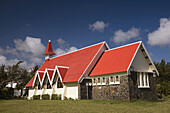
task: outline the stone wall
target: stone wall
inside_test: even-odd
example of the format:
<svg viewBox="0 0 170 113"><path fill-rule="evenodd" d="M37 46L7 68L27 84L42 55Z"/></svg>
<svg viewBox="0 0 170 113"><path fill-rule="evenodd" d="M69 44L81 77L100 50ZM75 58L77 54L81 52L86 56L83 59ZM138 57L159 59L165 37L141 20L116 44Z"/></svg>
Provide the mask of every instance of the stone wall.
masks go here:
<svg viewBox="0 0 170 113"><path fill-rule="evenodd" d="M129 92L130 96L130 100L134 100L138 99L142 100L155 101L157 100L156 83L156 78L155 76L154 78L152 73L148 73L149 77L149 84L150 88L138 88L137 77L137 72L131 72L131 75L129 75L129 89L130 87Z"/></svg>
<svg viewBox="0 0 170 113"><path fill-rule="evenodd" d="M120 76L120 84L117 84L109 85L109 78L106 79L106 85L97 85L92 87L92 99L97 100L115 100L128 101L130 100L129 96L130 98L129 94L129 90L128 75L122 75L124 76Z"/></svg>

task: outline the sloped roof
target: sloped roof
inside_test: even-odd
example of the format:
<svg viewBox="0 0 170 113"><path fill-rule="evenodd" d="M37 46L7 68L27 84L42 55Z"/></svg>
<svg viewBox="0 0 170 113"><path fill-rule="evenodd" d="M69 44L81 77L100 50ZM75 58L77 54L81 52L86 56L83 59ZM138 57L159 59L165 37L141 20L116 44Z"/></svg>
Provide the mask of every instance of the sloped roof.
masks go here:
<svg viewBox="0 0 170 113"><path fill-rule="evenodd" d="M33 76L33 78L27 83L25 87L32 87L33 85L34 80L36 76L37 75Z"/></svg>
<svg viewBox="0 0 170 113"><path fill-rule="evenodd" d="M47 70L50 80L51 81L53 76L54 70Z"/></svg>
<svg viewBox="0 0 170 113"><path fill-rule="evenodd" d="M127 71L130 64L138 48L141 43L142 42L138 42L131 44L120 47L105 51L90 74L90 76L101 75L113 73L122 72Z"/></svg>
<svg viewBox="0 0 170 113"><path fill-rule="evenodd" d="M62 68L58 67L59 72L62 79L63 81L68 70L68 68Z"/></svg>
<svg viewBox="0 0 170 113"><path fill-rule="evenodd" d="M98 43L98 44L87 47L70 53L63 55L55 57L45 61L42 65L38 70L39 71L45 71L45 69L55 69L55 66L62 66L69 67L69 69L67 68L58 68L59 71L63 81L61 82L75 82L79 80L79 79L82 75L86 69L89 65L92 60L103 45L106 42L101 42L103 43ZM31 87L34 80L31 80L26 87ZM51 76L50 79L53 77L50 74L52 72L48 72L50 76Z"/></svg>
<svg viewBox="0 0 170 113"><path fill-rule="evenodd" d="M38 72L40 79L41 83L43 78L44 73L45 72Z"/></svg>
<svg viewBox="0 0 170 113"><path fill-rule="evenodd" d="M42 54L45 55L49 55L47 54L51 55L55 55L55 53L54 53L52 48L51 41L49 40L45 53Z"/></svg>

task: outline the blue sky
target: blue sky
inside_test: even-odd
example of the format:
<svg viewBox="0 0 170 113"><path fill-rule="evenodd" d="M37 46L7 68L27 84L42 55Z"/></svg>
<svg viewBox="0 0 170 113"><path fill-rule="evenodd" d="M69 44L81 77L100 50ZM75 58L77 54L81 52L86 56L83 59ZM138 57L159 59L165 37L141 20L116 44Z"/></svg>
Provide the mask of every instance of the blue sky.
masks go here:
<svg viewBox="0 0 170 113"><path fill-rule="evenodd" d="M157 62L164 58L166 61L170 61L170 3L168 0L140 0L142 1L132 0L89 0L84 1L78 0L54 0L56 1L50 0L1 0L0 4L0 64L4 63L8 65L15 63L20 60L26 61L23 65L28 68L32 67L36 64L41 65L45 58L41 55L45 50L48 40L52 40L53 48L57 55L61 54L103 41L106 41L111 48L125 44L131 43L137 41L142 40L153 60Z"/></svg>

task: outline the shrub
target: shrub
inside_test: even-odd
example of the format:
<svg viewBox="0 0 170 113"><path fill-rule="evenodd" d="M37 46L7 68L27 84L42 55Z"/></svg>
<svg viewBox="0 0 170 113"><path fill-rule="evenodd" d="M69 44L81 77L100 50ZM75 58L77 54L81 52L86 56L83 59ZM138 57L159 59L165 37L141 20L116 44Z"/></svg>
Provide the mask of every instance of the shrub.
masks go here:
<svg viewBox="0 0 170 113"><path fill-rule="evenodd" d="M61 100L61 94L58 95L58 100Z"/></svg>
<svg viewBox="0 0 170 113"><path fill-rule="evenodd" d="M75 100L73 98L69 97L68 100Z"/></svg>
<svg viewBox="0 0 170 113"><path fill-rule="evenodd" d="M54 100L58 100L58 95L56 94L52 94L52 95L51 99Z"/></svg>
<svg viewBox="0 0 170 113"><path fill-rule="evenodd" d="M69 99L65 96L64 95L64 100L68 100Z"/></svg>
<svg viewBox="0 0 170 113"><path fill-rule="evenodd" d="M48 94L43 94L42 96L42 100L46 100L50 99L50 95Z"/></svg>
<svg viewBox="0 0 170 113"><path fill-rule="evenodd" d="M33 100L40 100L40 95L33 95Z"/></svg>

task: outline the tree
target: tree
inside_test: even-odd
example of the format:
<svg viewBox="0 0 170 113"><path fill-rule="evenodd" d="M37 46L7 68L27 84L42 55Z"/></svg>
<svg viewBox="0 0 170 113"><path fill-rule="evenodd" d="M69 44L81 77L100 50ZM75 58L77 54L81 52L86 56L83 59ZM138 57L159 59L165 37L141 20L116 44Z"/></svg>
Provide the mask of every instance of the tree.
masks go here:
<svg viewBox="0 0 170 113"><path fill-rule="evenodd" d="M163 59L162 59L160 63L158 62L159 63L155 63L156 68L158 69L159 75L156 79L157 85L157 90L160 95L161 99L163 94L164 95L166 95L164 96L168 95L169 92L167 91L170 91L170 62L165 63L167 62Z"/></svg>

